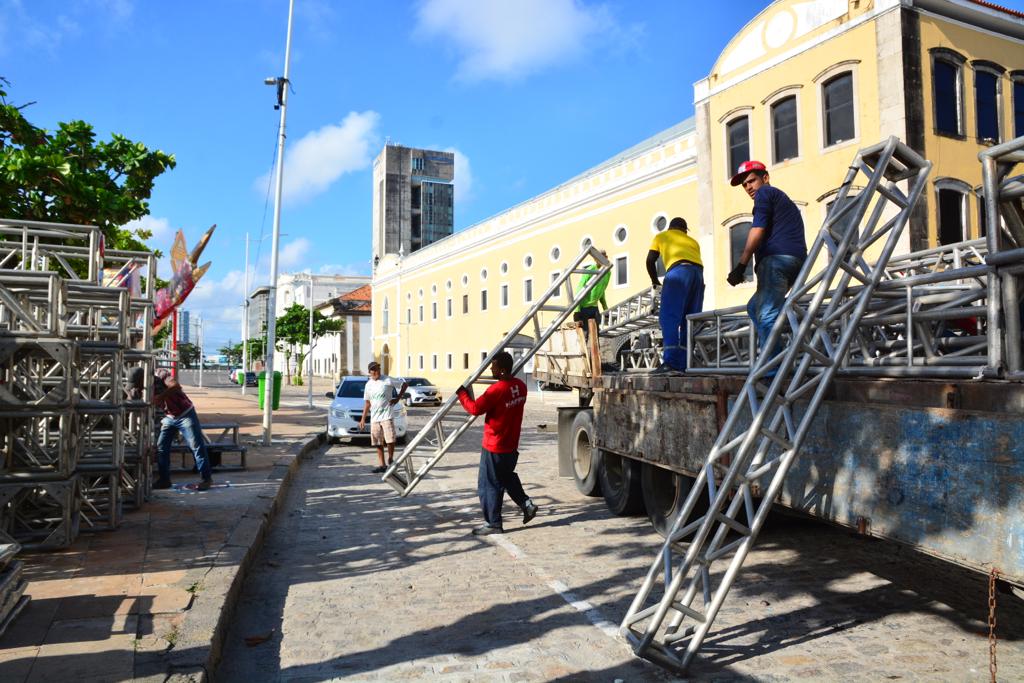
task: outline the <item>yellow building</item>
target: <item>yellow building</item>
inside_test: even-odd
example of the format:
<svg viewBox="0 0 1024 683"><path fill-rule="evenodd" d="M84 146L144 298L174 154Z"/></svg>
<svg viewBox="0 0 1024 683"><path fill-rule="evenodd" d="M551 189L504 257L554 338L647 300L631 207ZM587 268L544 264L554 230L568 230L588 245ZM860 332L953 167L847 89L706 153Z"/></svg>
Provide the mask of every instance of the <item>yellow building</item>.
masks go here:
<svg viewBox="0 0 1024 683"><path fill-rule="evenodd" d="M1024 15L976 0L777 0L753 18L727 45L709 75L694 85L695 116L553 189L406 257L382 253L373 278L374 349L396 375L425 374L440 386L455 387L547 287L554 273L565 267L588 240L606 250L615 264L607 296L611 304L649 287L644 261L652 236L677 214L686 218L702 249L707 287L705 308L741 304L753 293L752 281L731 289L724 281L744 244L753 204L743 191L728 184L739 162L753 157L768 165L772 183L787 192L802 210L809 240L815 235L857 149L895 134L934 163L931 188L904 238L905 251L981 236L980 149L1024 134Z"/></svg>

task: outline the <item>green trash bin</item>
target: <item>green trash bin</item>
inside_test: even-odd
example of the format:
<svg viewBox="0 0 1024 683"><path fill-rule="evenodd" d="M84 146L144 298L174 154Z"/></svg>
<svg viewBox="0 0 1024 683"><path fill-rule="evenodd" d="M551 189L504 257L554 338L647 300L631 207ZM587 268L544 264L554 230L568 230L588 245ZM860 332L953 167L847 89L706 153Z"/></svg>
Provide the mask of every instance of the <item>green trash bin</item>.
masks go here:
<svg viewBox="0 0 1024 683"><path fill-rule="evenodd" d="M279 408L281 391L282 373L278 371L274 371L274 377L272 399L272 409L275 410ZM262 411L264 409L265 401L266 384L265 377L265 371L258 374L258 384L259 406Z"/></svg>

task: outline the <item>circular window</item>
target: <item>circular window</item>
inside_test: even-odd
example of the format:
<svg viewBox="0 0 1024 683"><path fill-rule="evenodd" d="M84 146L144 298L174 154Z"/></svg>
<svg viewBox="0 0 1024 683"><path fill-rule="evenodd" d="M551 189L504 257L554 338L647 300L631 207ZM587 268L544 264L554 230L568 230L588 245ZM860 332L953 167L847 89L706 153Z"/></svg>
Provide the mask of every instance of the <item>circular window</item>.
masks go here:
<svg viewBox="0 0 1024 683"><path fill-rule="evenodd" d="M407 301L411 301L412 295L412 293L411 292L407 292Z"/></svg>
<svg viewBox="0 0 1024 683"><path fill-rule="evenodd" d="M463 274L461 280L461 282L464 287L468 285L469 279L469 278L468 274Z"/></svg>
<svg viewBox="0 0 1024 683"><path fill-rule="evenodd" d="M589 236L585 236L581 242L581 249L586 249L590 248L593 244L593 239Z"/></svg>
<svg viewBox="0 0 1024 683"><path fill-rule="evenodd" d="M616 228L614 232L614 240L618 243L624 243L626 240L628 235L628 231L627 227L623 225Z"/></svg>
<svg viewBox="0 0 1024 683"><path fill-rule="evenodd" d="M658 214L654 219L652 223L652 227L653 231L657 233L665 230L668 224L667 216L663 214Z"/></svg>
<svg viewBox="0 0 1024 683"><path fill-rule="evenodd" d="M532 267L533 263L533 256L528 254L524 257L523 261L524 267L528 269Z"/></svg>
<svg viewBox="0 0 1024 683"><path fill-rule="evenodd" d="M437 291L437 286L435 283L431 288L431 293L436 295Z"/></svg>
<svg viewBox="0 0 1024 683"><path fill-rule="evenodd" d="M553 246L550 252L550 257L552 261L557 262L560 257L560 248L557 246Z"/></svg>
<svg viewBox="0 0 1024 683"><path fill-rule="evenodd" d="M418 293L418 297L422 299L424 295L424 291L423 289L419 289Z"/></svg>
<svg viewBox="0 0 1024 683"><path fill-rule="evenodd" d="M500 270L501 274L507 274L508 272L509 267L507 262L502 262L500 265Z"/></svg>
<svg viewBox="0 0 1024 683"><path fill-rule="evenodd" d="M488 275L488 273L486 268L485 268L480 271L480 276L482 280L486 280Z"/></svg>
<svg viewBox="0 0 1024 683"><path fill-rule="evenodd" d="M451 290L453 284L451 280L450 279L446 281L446 285L445 286L447 290Z"/></svg>

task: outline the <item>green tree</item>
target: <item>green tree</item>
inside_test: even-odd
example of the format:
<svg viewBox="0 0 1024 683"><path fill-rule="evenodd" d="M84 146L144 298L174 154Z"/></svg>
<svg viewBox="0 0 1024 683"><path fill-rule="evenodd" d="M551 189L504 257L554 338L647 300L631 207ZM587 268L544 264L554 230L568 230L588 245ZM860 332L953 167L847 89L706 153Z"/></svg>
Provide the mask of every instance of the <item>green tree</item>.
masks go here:
<svg viewBox="0 0 1024 683"><path fill-rule="evenodd" d="M255 361L264 359L266 352L266 337L264 336L257 338L252 338L248 340L248 357L251 368Z"/></svg>
<svg viewBox="0 0 1024 683"><path fill-rule="evenodd" d="M195 345L190 343L180 343L178 346L178 353L180 361L185 365L185 367L190 369L196 366L200 358L199 348Z"/></svg>
<svg viewBox="0 0 1024 683"><path fill-rule="evenodd" d="M227 357L227 361L229 365L240 365L242 358L242 343L233 343L229 340L226 345L218 349L218 353Z"/></svg>
<svg viewBox="0 0 1024 683"><path fill-rule="evenodd" d="M155 178L176 165L175 157L158 150L154 151L119 134L113 134L109 141L97 141L92 125L80 120L59 123L56 131L49 131L29 123L22 111L29 105L16 106L8 102L6 89L11 83L0 76L0 216L34 220L97 225L103 230L109 248L144 250L151 233L144 230L125 230L120 226L149 213L148 199L151 195Z"/></svg>
<svg viewBox="0 0 1024 683"><path fill-rule="evenodd" d="M287 308L283 315L276 320L277 348L285 355L286 361L285 366L288 380L291 384L290 359L294 354L297 363L296 370L297 376L301 378L303 364L318 339L326 334L335 333L343 329L344 323L343 319L325 317L318 311L314 311L313 320L313 342L310 346L309 333L309 309L297 303Z"/></svg>

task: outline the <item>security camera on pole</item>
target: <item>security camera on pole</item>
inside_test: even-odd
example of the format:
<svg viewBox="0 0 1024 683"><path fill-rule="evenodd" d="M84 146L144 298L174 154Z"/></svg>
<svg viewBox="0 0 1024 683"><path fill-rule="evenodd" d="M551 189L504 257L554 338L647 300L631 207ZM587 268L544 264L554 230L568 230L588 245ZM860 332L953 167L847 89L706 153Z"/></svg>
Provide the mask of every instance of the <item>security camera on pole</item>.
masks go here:
<svg viewBox="0 0 1024 683"><path fill-rule="evenodd" d="M263 445L270 445L272 438L272 417L274 378L274 352L276 340L276 296L278 269L281 205L283 182L283 168L286 133L286 117L289 82L289 69L294 0L290 0L283 76L264 79L266 85L277 85L277 104L275 108L280 110L279 135L276 166L275 196L270 279L267 306L267 342L265 367L263 432Z"/></svg>

